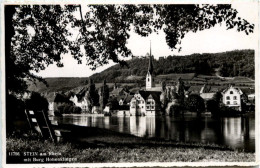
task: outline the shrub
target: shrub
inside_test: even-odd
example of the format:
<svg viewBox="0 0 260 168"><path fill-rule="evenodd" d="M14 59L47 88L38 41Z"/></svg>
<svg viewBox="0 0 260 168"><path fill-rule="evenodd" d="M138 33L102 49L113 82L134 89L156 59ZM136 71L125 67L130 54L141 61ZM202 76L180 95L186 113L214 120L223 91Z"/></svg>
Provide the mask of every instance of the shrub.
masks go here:
<svg viewBox="0 0 260 168"><path fill-rule="evenodd" d="M205 110L205 106L203 98L202 99L199 95L193 94L194 95L190 95L186 100L186 108L191 111L195 112L200 113Z"/></svg>
<svg viewBox="0 0 260 168"><path fill-rule="evenodd" d="M176 104L170 107L170 111L169 115L172 115L170 116L175 115L179 115L181 113L182 109L182 107L178 104Z"/></svg>
<svg viewBox="0 0 260 168"><path fill-rule="evenodd" d="M207 111L210 111L212 115L217 115L217 114L219 110L219 104L216 100L210 99L212 100L208 100L206 103Z"/></svg>
<svg viewBox="0 0 260 168"><path fill-rule="evenodd" d="M16 129L15 126L14 122L18 120L21 121L27 121L25 113L25 106L23 101L19 99L18 99L13 95L9 95L9 93L6 97L6 126L7 134L11 133Z"/></svg>
<svg viewBox="0 0 260 168"><path fill-rule="evenodd" d="M48 103L47 99L42 96L38 93L36 92L32 92L30 98L25 101L25 103L26 109L35 110L35 111L40 110L42 110L46 112L48 111Z"/></svg>
<svg viewBox="0 0 260 168"><path fill-rule="evenodd" d="M80 114L82 110L80 107L78 107L74 106L73 111L74 114Z"/></svg>

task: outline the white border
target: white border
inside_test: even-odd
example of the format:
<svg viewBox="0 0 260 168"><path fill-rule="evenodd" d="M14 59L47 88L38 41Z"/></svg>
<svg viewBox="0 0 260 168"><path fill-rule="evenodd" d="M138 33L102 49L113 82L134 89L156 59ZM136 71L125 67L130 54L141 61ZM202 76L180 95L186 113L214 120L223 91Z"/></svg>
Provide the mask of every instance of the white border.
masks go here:
<svg viewBox="0 0 260 168"><path fill-rule="evenodd" d="M260 121L259 114L260 94L259 71L260 67L259 52L260 45L259 44L259 21L255 28L256 33L258 36L258 43L255 49L255 81L256 105L255 114L256 112L255 123L255 135L256 145L255 143L256 151L255 153L256 157L256 162L159 162L131 163L84 163L68 164L70 163L62 164L6 164L6 141L5 122L6 124L5 115L5 66L4 33L4 5L19 4L83 4L81 5L93 4L147 4L151 3L156 4L190 4L195 2L191 0L172 0L165 0L161 1L157 0L125 0L121 2L117 0L111 0L107 1L103 0L89 0L88 3L83 3L80 1L65 0L63 1L41 0L37 1L29 0L22 1L14 0L5 1L1 4L1 63L1 98L1 111L2 115L1 130L2 135L1 142L2 150L1 158L2 162L2 166L7 168L18 167L24 168L31 167L87 167L85 166L92 167L131 167L136 166L140 167L149 166L160 166L164 167L181 166L245 166L259 166L260 157L259 140L259 135ZM208 0L201 0L196 2L196 4L210 3L211 4L231 4L235 2L247 2L242 0L224 0L216 0L212 1ZM258 21L259 17L260 2L257 0L250 0L249 2L255 2L258 7Z"/></svg>

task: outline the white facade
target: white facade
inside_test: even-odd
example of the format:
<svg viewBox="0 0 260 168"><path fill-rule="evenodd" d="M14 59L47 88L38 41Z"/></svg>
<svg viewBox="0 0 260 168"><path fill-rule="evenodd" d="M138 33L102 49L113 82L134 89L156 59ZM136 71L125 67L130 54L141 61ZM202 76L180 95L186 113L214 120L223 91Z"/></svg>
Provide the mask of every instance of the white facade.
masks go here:
<svg viewBox="0 0 260 168"><path fill-rule="evenodd" d="M131 101L130 106L130 112L136 113L136 115L145 115L146 111L145 106L146 105L145 102L144 98L138 93L136 94L135 94Z"/></svg>
<svg viewBox="0 0 260 168"><path fill-rule="evenodd" d="M237 107L241 112L241 95L243 94L241 90L239 88L235 88L232 86L231 86L227 89L226 89L222 92L223 98L223 104L225 104L225 106L232 107Z"/></svg>
<svg viewBox="0 0 260 168"><path fill-rule="evenodd" d="M49 101L48 106L49 111L54 111L54 102L50 102Z"/></svg>
<svg viewBox="0 0 260 168"><path fill-rule="evenodd" d="M131 115L135 115L142 116L142 115L149 116L155 116L156 114L156 103L154 99L150 96L149 96L146 101L139 93L136 93L132 99L130 103L130 113Z"/></svg>
<svg viewBox="0 0 260 168"><path fill-rule="evenodd" d="M76 106L80 107L82 110L83 111L87 111L88 109L88 103L86 98L84 96L83 100L79 101L78 102L78 98L75 94L74 96L71 96L70 101L72 101L75 105Z"/></svg>
<svg viewBox="0 0 260 168"><path fill-rule="evenodd" d="M255 98L255 94L253 93L254 94L249 94L248 97L249 100L254 100Z"/></svg>
<svg viewBox="0 0 260 168"><path fill-rule="evenodd" d="M92 113L94 114L98 114L102 112L101 107L99 106L93 106L92 109Z"/></svg>
<svg viewBox="0 0 260 168"><path fill-rule="evenodd" d="M154 80L152 74L150 74L149 70L146 76L146 89L148 89L148 90L152 88L153 86L154 88Z"/></svg>

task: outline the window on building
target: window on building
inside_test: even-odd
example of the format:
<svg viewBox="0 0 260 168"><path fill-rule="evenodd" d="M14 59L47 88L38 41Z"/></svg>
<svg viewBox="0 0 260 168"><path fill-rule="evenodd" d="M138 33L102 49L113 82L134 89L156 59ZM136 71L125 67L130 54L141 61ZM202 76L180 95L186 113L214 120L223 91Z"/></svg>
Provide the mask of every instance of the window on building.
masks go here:
<svg viewBox="0 0 260 168"><path fill-rule="evenodd" d="M152 111L154 108L154 106L151 106Z"/></svg>
<svg viewBox="0 0 260 168"><path fill-rule="evenodd" d="M234 101L234 104L237 105L237 101Z"/></svg>
<svg viewBox="0 0 260 168"><path fill-rule="evenodd" d="M149 79L148 77L148 81L149 83Z"/></svg>
<svg viewBox="0 0 260 168"><path fill-rule="evenodd" d="M227 101L228 106L230 103L230 101Z"/></svg>
<svg viewBox="0 0 260 168"><path fill-rule="evenodd" d="M237 100L237 97L236 96L232 97L235 99L233 100Z"/></svg>
<svg viewBox="0 0 260 168"><path fill-rule="evenodd" d="M144 108L144 106L141 107Z"/></svg>
<svg viewBox="0 0 260 168"><path fill-rule="evenodd" d="M225 98L228 100L230 100L230 97L228 96Z"/></svg>
<svg viewBox="0 0 260 168"><path fill-rule="evenodd" d="M148 105L146 108L149 109L150 109Z"/></svg>
<svg viewBox="0 0 260 168"><path fill-rule="evenodd" d="M230 91L230 94L233 94L233 91Z"/></svg>

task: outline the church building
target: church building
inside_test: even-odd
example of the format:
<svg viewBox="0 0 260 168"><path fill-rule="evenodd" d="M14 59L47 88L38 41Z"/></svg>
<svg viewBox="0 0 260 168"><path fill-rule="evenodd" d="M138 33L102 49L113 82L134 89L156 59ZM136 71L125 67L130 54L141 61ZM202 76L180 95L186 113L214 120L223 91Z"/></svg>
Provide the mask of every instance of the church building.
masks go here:
<svg viewBox="0 0 260 168"><path fill-rule="evenodd" d="M149 62L148 71L146 77L146 90L148 90L154 87L155 87L154 79L153 70L152 60L151 49L151 43L150 45L150 51Z"/></svg>
<svg viewBox="0 0 260 168"><path fill-rule="evenodd" d="M152 58L151 49L151 44L150 46L149 64L146 78L146 85L145 90L140 90L136 92L134 96L131 100L130 105L130 114L133 115L138 115L151 116L158 115L160 111L160 103L161 87L155 87L154 77L153 70Z"/></svg>

